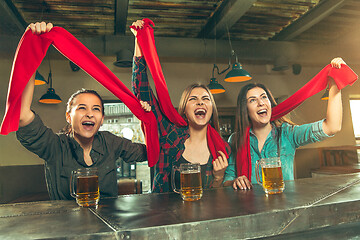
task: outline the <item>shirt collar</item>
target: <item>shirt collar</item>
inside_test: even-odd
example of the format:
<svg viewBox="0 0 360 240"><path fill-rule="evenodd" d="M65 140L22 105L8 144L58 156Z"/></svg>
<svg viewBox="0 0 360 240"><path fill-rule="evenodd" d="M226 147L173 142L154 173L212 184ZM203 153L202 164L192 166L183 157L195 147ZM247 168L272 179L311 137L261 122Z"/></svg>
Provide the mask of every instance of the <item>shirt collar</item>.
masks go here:
<svg viewBox="0 0 360 240"><path fill-rule="evenodd" d="M94 135L94 139L92 145L92 150L97 152L102 155L104 154L104 152L103 145L101 144L99 132L98 132ZM71 145L72 143L73 148L77 154L80 150L82 150L80 144L74 139L73 134L72 132L69 136L70 140ZM82 152L84 151L80 151Z"/></svg>

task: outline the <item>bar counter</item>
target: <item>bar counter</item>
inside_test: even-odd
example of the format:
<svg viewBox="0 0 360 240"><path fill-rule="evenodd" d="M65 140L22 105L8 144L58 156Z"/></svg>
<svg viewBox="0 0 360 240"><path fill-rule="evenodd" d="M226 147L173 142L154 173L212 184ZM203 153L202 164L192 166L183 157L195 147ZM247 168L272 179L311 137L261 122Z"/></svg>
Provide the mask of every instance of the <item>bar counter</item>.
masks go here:
<svg viewBox="0 0 360 240"><path fill-rule="evenodd" d="M261 186L255 185L252 190L234 190L230 187L206 190L201 200L194 202L184 202L177 193L129 195L121 196L117 198L102 199L97 209L78 207L75 201L48 201L0 205L0 239L158 239L250 239L262 238L275 239L316 239L320 238L333 239L352 239L360 236L360 173L352 174L303 179L285 182L285 190L282 194L265 196Z"/></svg>

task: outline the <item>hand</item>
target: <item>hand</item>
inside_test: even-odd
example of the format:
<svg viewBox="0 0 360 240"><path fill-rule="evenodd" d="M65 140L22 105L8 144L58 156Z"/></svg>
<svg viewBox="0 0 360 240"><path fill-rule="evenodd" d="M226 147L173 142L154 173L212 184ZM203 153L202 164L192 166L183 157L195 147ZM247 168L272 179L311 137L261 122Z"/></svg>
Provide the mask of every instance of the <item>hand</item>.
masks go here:
<svg viewBox="0 0 360 240"><path fill-rule="evenodd" d="M31 29L32 33L38 34L42 34L43 33L48 32L53 28L53 24L51 23L47 23L47 24L44 22L39 23L39 22L34 23L36 24L32 23L27 27Z"/></svg>
<svg viewBox="0 0 360 240"><path fill-rule="evenodd" d="M246 176L240 176L236 178L233 183L233 187L234 189L238 189L238 188L242 190L252 189L250 188L252 188L252 184L251 183Z"/></svg>
<svg viewBox="0 0 360 240"><path fill-rule="evenodd" d="M342 58L338 57L333 59L332 59L331 63L330 63L332 67L339 68L341 68L341 64L347 65L346 64Z"/></svg>
<svg viewBox="0 0 360 240"><path fill-rule="evenodd" d="M133 26L137 29L130 28L132 33L133 33L136 38L137 35L137 31L138 29L142 29L144 25L144 21L140 20L136 20L138 21L132 23L132 27Z"/></svg>
<svg viewBox="0 0 360 240"><path fill-rule="evenodd" d="M224 176L225 171L228 165L228 162L226 156L222 151L218 151L220 155L213 161L213 172L214 180L222 180Z"/></svg>
<svg viewBox="0 0 360 240"><path fill-rule="evenodd" d="M148 102L140 101L140 103L142 107L145 111L150 112L151 111L151 107Z"/></svg>

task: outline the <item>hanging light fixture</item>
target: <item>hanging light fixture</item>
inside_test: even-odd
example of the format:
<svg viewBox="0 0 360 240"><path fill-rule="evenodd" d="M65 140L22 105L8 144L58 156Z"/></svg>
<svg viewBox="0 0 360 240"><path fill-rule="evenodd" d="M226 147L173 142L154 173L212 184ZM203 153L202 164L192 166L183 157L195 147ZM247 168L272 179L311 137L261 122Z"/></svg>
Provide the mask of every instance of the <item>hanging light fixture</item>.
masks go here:
<svg viewBox="0 0 360 240"><path fill-rule="evenodd" d="M39 100L40 103L50 104L54 104L61 103L62 101L60 97L55 93L55 89L53 88L52 87L52 75L51 70L50 70L48 78L48 82L50 86L47 91Z"/></svg>
<svg viewBox="0 0 360 240"><path fill-rule="evenodd" d="M329 98L329 89L327 88L321 98L321 100L328 100Z"/></svg>
<svg viewBox="0 0 360 240"><path fill-rule="evenodd" d="M238 62L238 58L234 50L230 50L232 51L232 56L235 56L235 62L232 67L232 70L227 73L225 77L224 81L229 82L242 82L247 81L252 79L251 75L244 69L243 69L241 64ZM230 59L233 57L230 57L229 62L229 67L231 64Z"/></svg>
<svg viewBox="0 0 360 240"><path fill-rule="evenodd" d="M227 73L225 77L224 81L229 82L242 82L247 81L252 79L252 76L244 69L243 69L241 64L239 63L238 58L234 50L233 49L230 37L228 26L225 27L227 27L227 31L229 43L231 50L231 54L229 60L229 68L231 65L231 60L235 55L235 62L232 66L232 70Z"/></svg>
<svg viewBox="0 0 360 240"><path fill-rule="evenodd" d="M52 87L52 73L51 69L50 60L48 56L49 66L49 71L48 80L45 82L50 85L47 91L39 100L40 103L49 104L57 104L62 102L61 98L55 93L55 89L53 88Z"/></svg>
<svg viewBox="0 0 360 240"><path fill-rule="evenodd" d="M42 85L47 83L47 82L43 76L41 75L39 71L36 71L35 78L35 85Z"/></svg>
<svg viewBox="0 0 360 240"><path fill-rule="evenodd" d="M225 92L225 88L220 84L218 82L214 76L214 72L216 68L217 70L218 75L219 75L229 69L224 70L223 72L219 73L219 69L217 65L215 64L214 63L212 74L212 78L210 80L210 84L208 86L209 89L212 94L217 94Z"/></svg>

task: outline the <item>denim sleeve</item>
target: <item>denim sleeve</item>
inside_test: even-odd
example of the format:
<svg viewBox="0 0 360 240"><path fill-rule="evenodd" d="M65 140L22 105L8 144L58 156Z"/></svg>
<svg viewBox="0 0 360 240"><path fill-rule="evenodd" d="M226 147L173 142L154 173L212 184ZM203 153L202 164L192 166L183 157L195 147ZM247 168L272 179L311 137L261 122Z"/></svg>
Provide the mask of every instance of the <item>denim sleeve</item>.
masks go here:
<svg viewBox="0 0 360 240"><path fill-rule="evenodd" d="M291 142L293 143L295 148L306 145L312 143L321 141L329 137L323 130L322 126L324 119L313 123L292 126L288 124L287 123L283 124L284 132L288 137Z"/></svg>
<svg viewBox="0 0 360 240"><path fill-rule="evenodd" d="M234 180L236 177L236 166L235 168L236 160L236 155L235 157L233 151L229 157L228 162L228 167L226 169L223 182L230 181ZM228 142L231 143L233 135L233 134L229 137Z"/></svg>

